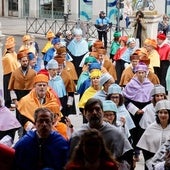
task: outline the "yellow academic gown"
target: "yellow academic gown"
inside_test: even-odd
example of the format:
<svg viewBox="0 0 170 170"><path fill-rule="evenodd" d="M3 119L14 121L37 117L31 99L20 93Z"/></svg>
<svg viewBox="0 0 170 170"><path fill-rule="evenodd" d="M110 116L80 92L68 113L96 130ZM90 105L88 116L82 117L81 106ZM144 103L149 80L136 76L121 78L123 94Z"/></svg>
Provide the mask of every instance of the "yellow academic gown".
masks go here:
<svg viewBox="0 0 170 170"><path fill-rule="evenodd" d="M2 58L3 73L4 75L8 74L12 72L18 68L19 68L20 64L17 59L17 55L16 52L12 52L14 53L6 53Z"/></svg>
<svg viewBox="0 0 170 170"><path fill-rule="evenodd" d="M98 90L95 90L91 85L90 87L86 89L86 90L82 96L78 104L79 109L80 108L84 108L85 103L89 100L88 99L92 98Z"/></svg>

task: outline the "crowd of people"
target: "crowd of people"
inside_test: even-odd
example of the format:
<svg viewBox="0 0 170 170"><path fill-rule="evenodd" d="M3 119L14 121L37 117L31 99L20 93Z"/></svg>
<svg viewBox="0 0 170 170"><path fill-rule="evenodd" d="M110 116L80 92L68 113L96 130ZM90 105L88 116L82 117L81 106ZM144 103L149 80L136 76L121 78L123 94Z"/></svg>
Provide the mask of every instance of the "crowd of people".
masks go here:
<svg viewBox="0 0 170 170"><path fill-rule="evenodd" d="M146 34L146 27L144 19L144 15L140 10L136 14L136 18L134 21L134 37L123 36L117 29L114 33L112 45L109 52L107 46L107 29L112 26L102 10L96 23L96 27L100 38L89 44L83 37L83 33L81 29L77 28L67 31L65 35L61 33L54 34L51 30L46 34L47 42L41 50L32 35L23 35L22 39L23 43L16 53L15 49L16 41L14 36L7 37L5 43L5 47L2 58L4 92L0 91L0 154L5 156L0 156L0 169L7 170L90 170L133 170L140 158L140 154L143 153L145 164L145 170L149 170L154 169L158 170L162 167L168 168L170 165L169 160L170 140L169 136L170 130L170 102L167 97L169 89L170 75L168 71L170 59L170 45L165 31L160 32L160 25L155 33L157 38L153 39L142 33L143 30ZM76 114L77 107L83 117L83 123L81 127L76 129L69 118L69 115ZM79 100L77 104L75 101L75 95L79 94ZM15 144L14 139L16 133L18 133L19 137ZM16 113L16 117L11 113L14 109ZM104 44L102 41L102 36L104 36Z"/></svg>

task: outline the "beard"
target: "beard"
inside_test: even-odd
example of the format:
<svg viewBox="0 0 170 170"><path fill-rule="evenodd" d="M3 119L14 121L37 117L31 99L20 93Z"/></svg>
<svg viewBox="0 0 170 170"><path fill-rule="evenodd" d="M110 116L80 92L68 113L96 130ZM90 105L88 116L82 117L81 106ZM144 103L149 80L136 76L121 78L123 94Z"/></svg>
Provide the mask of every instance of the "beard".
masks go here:
<svg viewBox="0 0 170 170"><path fill-rule="evenodd" d="M89 123L91 127L96 127L100 126L101 122L101 118L94 116L89 119Z"/></svg>
<svg viewBox="0 0 170 170"><path fill-rule="evenodd" d="M23 71L26 71L28 69L28 65L26 66L21 66Z"/></svg>

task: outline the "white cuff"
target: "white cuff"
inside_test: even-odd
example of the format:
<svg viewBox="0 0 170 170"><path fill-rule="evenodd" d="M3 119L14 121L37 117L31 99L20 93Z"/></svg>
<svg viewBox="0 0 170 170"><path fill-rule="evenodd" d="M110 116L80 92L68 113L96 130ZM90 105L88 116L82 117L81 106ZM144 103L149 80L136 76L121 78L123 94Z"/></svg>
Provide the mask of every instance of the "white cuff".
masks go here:
<svg viewBox="0 0 170 170"><path fill-rule="evenodd" d="M136 115L134 114L140 109L138 108L134 105L134 104L130 102L127 107L127 109L132 115Z"/></svg>
<svg viewBox="0 0 170 170"><path fill-rule="evenodd" d="M17 98L16 94L14 90L11 90L10 93L11 100L17 99Z"/></svg>
<svg viewBox="0 0 170 170"><path fill-rule="evenodd" d="M0 141L0 143L1 143L10 147L12 146L13 142L12 137L11 137L8 135L4 136Z"/></svg>
<svg viewBox="0 0 170 170"><path fill-rule="evenodd" d="M130 64L126 63L124 65L125 68L129 67L129 65Z"/></svg>
<svg viewBox="0 0 170 170"><path fill-rule="evenodd" d="M33 129L34 128L34 124L31 122L27 122L25 126L24 127L25 130L28 131Z"/></svg>
<svg viewBox="0 0 170 170"><path fill-rule="evenodd" d="M68 96L67 105L73 105L73 97L72 96Z"/></svg>

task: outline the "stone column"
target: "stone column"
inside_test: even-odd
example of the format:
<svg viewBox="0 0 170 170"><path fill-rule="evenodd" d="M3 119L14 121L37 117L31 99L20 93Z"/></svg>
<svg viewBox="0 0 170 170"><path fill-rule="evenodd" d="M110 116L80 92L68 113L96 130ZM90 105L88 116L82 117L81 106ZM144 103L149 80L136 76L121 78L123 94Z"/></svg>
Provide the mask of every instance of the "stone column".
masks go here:
<svg viewBox="0 0 170 170"><path fill-rule="evenodd" d="M161 19L161 15L159 13L158 15L156 11L154 14L154 11L149 11L147 12L148 11L144 12L146 24L147 24L147 32L148 38L157 39L158 25L158 24Z"/></svg>
<svg viewBox="0 0 170 170"><path fill-rule="evenodd" d="M2 35L1 28L1 21L0 24L0 91L4 92L3 91L3 73L2 60L2 52L3 42L2 44L4 37L5 39L5 35Z"/></svg>
<svg viewBox="0 0 170 170"><path fill-rule="evenodd" d="M144 18L146 22L147 28L147 32L148 38L156 39L157 37L158 24L161 19L161 14L158 14L157 11L143 11L144 15ZM131 21L132 21L132 23L135 18L135 14L134 12L133 16L130 17ZM132 29L134 29L133 26ZM133 34L133 31L132 32Z"/></svg>

